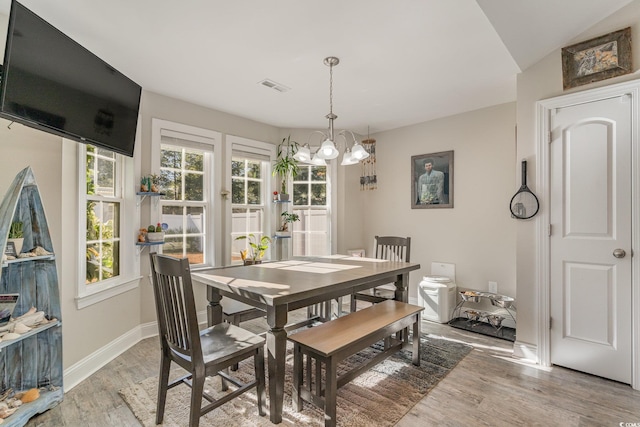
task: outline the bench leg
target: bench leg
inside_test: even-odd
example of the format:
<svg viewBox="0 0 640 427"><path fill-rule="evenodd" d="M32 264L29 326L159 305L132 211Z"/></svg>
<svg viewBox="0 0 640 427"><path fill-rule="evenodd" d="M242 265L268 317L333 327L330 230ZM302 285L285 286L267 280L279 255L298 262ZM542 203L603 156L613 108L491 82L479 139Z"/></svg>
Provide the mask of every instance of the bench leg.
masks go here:
<svg viewBox="0 0 640 427"><path fill-rule="evenodd" d="M335 427L337 423L336 418L336 408L337 386L337 363L335 358L331 357L327 360L326 367L326 386L324 399L325 409L325 427Z"/></svg>
<svg viewBox="0 0 640 427"><path fill-rule="evenodd" d="M301 412L303 405L301 394L301 390L303 382L303 354L299 345L295 344L294 346L293 375L292 403L294 412Z"/></svg>
<svg viewBox="0 0 640 427"><path fill-rule="evenodd" d="M421 350L420 339L420 326L421 318L420 313L417 313L415 321L413 325L413 340L412 363L416 366L420 366L420 354Z"/></svg>

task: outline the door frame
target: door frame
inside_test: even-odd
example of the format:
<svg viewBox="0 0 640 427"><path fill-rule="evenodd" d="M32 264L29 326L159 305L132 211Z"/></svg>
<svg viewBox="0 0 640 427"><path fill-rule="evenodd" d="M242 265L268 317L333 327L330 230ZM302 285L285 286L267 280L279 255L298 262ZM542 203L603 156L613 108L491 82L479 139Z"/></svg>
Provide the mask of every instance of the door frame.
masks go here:
<svg viewBox="0 0 640 427"><path fill-rule="evenodd" d="M640 110L640 80L632 81L560 96L536 102L536 153L538 161L536 167L536 186L541 206L540 213L535 220L535 226L537 239L536 264L536 278L538 315L537 336L537 362L543 366L551 366L550 345L550 216L550 147L551 139L550 118L553 110L624 95L631 96L630 104L632 117L631 124L632 162L631 166L632 226L632 333L632 363L631 386L635 389L640 389L640 339L638 335L640 331L640 256L633 256L635 247L640 249L640 189L638 129L639 121L638 114Z"/></svg>

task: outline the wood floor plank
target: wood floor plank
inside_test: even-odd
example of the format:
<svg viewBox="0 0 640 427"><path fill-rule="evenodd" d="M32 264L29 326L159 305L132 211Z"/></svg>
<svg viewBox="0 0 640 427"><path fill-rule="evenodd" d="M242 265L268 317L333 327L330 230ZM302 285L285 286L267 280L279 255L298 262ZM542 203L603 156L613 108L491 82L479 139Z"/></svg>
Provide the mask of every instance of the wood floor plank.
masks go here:
<svg viewBox="0 0 640 427"><path fill-rule="evenodd" d="M474 346L474 350L423 399L408 412L396 426L401 427L443 426L447 427L490 426L494 427L511 426L616 426L621 423L640 423L640 393L623 384L559 367L548 369L528 365L511 358L513 344L507 341L480 335L423 320L422 331L438 337L466 342ZM159 373L159 344L157 338L149 338L141 341L67 393L63 402L58 406L30 420L28 427L70 427L89 426L102 427L113 426L124 427L140 425L117 392L121 389ZM260 333L267 328L263 318L242 323L249 330Z"/></svg>

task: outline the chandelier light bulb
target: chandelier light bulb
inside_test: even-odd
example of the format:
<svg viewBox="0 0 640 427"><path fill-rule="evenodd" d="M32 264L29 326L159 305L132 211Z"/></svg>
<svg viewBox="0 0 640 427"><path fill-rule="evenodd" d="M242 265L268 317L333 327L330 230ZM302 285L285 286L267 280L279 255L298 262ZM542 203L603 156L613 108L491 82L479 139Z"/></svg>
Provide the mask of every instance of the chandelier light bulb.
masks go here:
<svg viewBox="0 0 640 427"><path fill-rule="evenodd" d="M313 157L308 163L312 165L319 166L325 166L327 165L326 161L318 156L318 152L316 152L316 153Z"/></svg>
<svg viewBox="0 0 640 427"><path fill-rule="evenodd" d="M301 162L309 162L311 159L310 148L308 144L303 145L305 146L299 148L299 149L293 156L294 159Z"/></svg>
<svg viewBox="0 0 640 427"><path fill-rule="evenodd" d="M358 159L354 158L352 152L350 148L346 148L345 153L344 151L343 159L341 163L343 166L356 164L358 163Z"/></svg>
<svg viewBox="0 0 640 427"><path fill-rule="evenodd" d="M318 154L317 152L318 157L325 159L334 159L339 156L339 151L336 149L335 144L331 140L327 138L322 144L320 148Z"/></svg>
<svg viewBox="0 0 640 427"><path fill-rule="evenodd" d="M360 144L356 143L353 147L351 156L359 161L365 159L369 157L369 153Z"/></svg>

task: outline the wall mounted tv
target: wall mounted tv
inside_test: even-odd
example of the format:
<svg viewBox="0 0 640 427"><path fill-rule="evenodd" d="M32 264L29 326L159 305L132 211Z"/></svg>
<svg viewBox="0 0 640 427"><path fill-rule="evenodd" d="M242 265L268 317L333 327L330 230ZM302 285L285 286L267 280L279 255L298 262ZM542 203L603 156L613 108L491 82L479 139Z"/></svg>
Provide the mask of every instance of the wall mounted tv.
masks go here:
<svg viewBox="0 0 640 427"><path fill-rule="evenodd" d="M83 143L92 144L129 156L133 155L141 91L141 87L28 9L14 0L11 6L0 90L0 117Z"/></svg>

